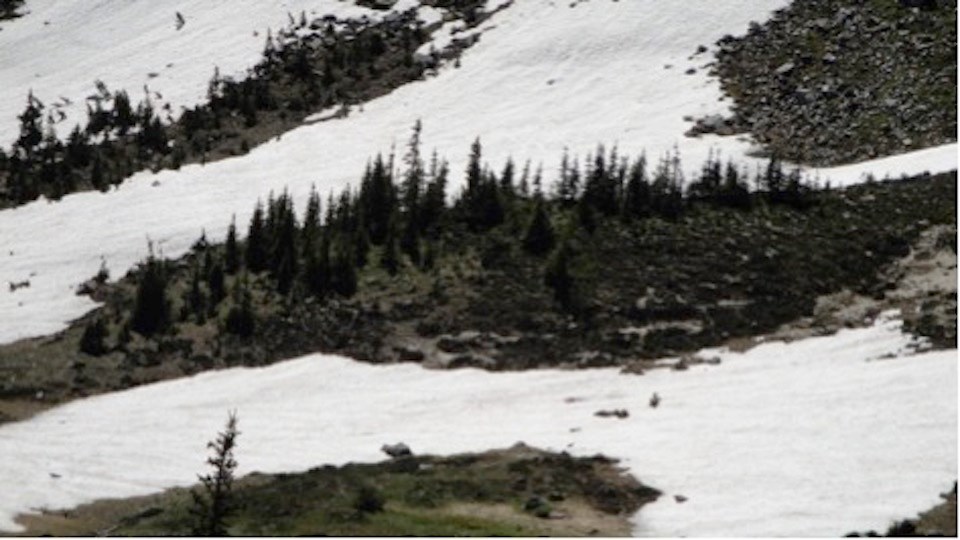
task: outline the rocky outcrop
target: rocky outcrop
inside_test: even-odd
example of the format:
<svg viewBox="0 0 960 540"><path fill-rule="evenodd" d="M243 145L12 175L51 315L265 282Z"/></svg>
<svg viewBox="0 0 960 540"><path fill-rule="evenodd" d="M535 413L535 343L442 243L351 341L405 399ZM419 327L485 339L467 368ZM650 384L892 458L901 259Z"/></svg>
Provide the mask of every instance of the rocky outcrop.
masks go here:
<svg viewBox="0 0 960 540"><path fill-rule="evenodd" d="M699 121L690 133L725 133L747 128L768 151L790 161L821 165L834 165L912 150L956 140L957 122L956 1L906 0L887 2L796 0L788 8L778 11L766 24L752 24L746 35L740 37L726 36L718 42L716 71L726 92L734 99L734 118L709 117Z"/></svg>

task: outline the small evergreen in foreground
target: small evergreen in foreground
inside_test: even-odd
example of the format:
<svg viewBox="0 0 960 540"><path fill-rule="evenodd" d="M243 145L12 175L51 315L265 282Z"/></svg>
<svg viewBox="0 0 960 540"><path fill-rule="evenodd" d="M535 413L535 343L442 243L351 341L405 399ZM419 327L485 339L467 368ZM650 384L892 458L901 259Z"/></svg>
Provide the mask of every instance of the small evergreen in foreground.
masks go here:
<svg viewBox="0 0 960 540"><path fill-rule="evenodd" d="M224 432L219 433L215 441L210 442L207 446L214 453L207 460L213 471L205 475L200 475L201 489L192 491L193 505L190 512L195 521L192 532L194 536L217 537L227 536L227 519L232 509L231 495L237 463L234 456L238 434L236 413L230 412Z"/></svg>

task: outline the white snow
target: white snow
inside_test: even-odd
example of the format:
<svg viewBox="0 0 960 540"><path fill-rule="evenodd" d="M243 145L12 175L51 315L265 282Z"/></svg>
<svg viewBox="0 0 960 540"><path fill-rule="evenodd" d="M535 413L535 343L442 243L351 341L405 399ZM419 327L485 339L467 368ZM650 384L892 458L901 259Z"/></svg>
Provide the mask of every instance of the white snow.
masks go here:
<svg viewBox="0 0 960 540"><path fill-rule="evenodd" d="M878 529L929 506L957 475L956 350L868 362L906 345L896 323L788 344L766 344L742 355L723 352L724 365L628 378L610 370L492 374L474 371L428 372L413 366L376 367L318 354L261 369L228 370L75 402L25 422L0 427L0 528L12 530L14 513L42 507L64 507L99 498L135 495L192 482L202 466L205 442L221 427L228 409L239 408L242 431L240 458L242 470L283 471L354 460L379 460L379 444L404 440L421 452L447 453L507 446L519 440L557 450L617 456L643 481L666 491L667 496L638 514L636 533L648 535L838 535L853 530ZM710 45L725 33L739 33L787 0L587 1L519 0L491 20L477 45L436 77L405 86L340 118L307 125L235 159L154 174L142 171L109 193L84 193L0 211L0 284L30 279L30 286L14 292L0 286L0 343L57 331L95 304L70 292L97 271L102 257L116 279L145 255L149 237L170 257L181 255L205 228L210 239L222 238L232 213L243 227L257 198L288 186L301 205L312 182L324 193L356 180L371 154L404 144L416 119L423 119L423 142L450 158L456 184L472 139L481 136L487 161L498 168L508 156L542 162L551 181L564 147L581 156L602 142L634 155L644 149L652 159L677 146L689 172L697 168L711 149L744 161L751 142L737 138L684 138L685 117L727 112L717 84L706 76L707 55L687 60L698 44ZM335 0L76 1L30 0L30 15L0 25L0 141L12 141L28 89L47 103L69 97L68 113L80 112L96 78L136 99L145 82L175 108L202 100L215 64L224 75L237 74L257 61L267 29L284 26L288 12L361 13L360 8ZM835 186L859 182L869 171L878 176L956 169L956 144L812 173ZM624 421L593 417L601 408L629 408L632 416ZM645 405L654 390L665 400L655 411ZM178 10L188 21L178 33L173 20ZM672 502L674 493L690 497L684 505Z"/></svg>
<svg viewBox="0 0 960 540"><path fill-rule="evenodd" d="M80 193L54 203L40 201L0 213L0 284L30 279L31 286L14 291L0 286L0 343L54 332L95 306L91 300L66 294L98 270L102 256L116 279L146 255L148 237L159 243L169 257L179 256L205 229L211 239L222 238L232 213L245 226L257 198L288 187L301 204L312 182L325 192L356 181L370 155L403 146L416 119L422 119L425 150L435 148L450 159L456 188L471 141L480 135L488 161L497 168L510 156L544 164L547 181L552 181L564 147L583 156L600 142L619 145L621 153L646 152L652 159L677 146L691 175L711 149L742 159L750 144L737 138L684 138L684 117L725 111L718 86L702 70L687 76L684 69L707 61L706 55L686 60L699 44L711 44L725 32L741 33L751 19L763 19L784 0L691 0L681 4L649 0L569 4L540 0L523 0L495 15L479 43L467 51L458 70L449 65L437 77L408 85L351 111L349 117L306 125L241 157L157 174L139 172L110 194ZM88 5L69 1L37 0L29 4L34 13L6 24L0 35L0 81L0 106L7 107L31 86L42 99L60 93L83 96L86 80L96 75L113 87L137 88L145 72L172 60L183 72L161 78L170 88L150 84L176 103L192 103L204 93L214 61L227 74L255 61L263 38L252 39L251 29L284 23L286 10L297 13L307 2L214 1L198 3L104 1ZM866 163L815 171L818 178L835 186L861 181L865 172L876 171L878 175L956 169L956 144ZM179 34L173 29L173 13L181 8L189 22ZM8 133L15 122L0 108L0 133ZM347 3L330 0L319 5L323 11L347 10ZM192 56L202 49L205 60Z"/></svg>
<svg viewBox="0 0 960 540"><path fill-rule="evenodd" d="M898 321L886 318L873 327L790 343L768 343L741 355L721 350L722 365L694 367L685 372L658 371L639 376L618 374L616 370L544 371L494 374L475 370L427 371L413 365L372 366L333 356L313 355L263 368L226 370L77 401L21 423L0 426L0 530L17 530L12 518L17 512L68 507L100 498L135 496L193 483L204 466L205 442L221 429L229 409L238 411L240 432L238 456L241 473L304 470L318 465L381 460L380 444L404 441L416 452L444 454L504 447L523 441L534 446L581 455L600 453L617 458L638 478L666 494L634 517L636 534L654 536L838 536L854 530L884 529L892 522L932 506L957 475L957 351L934 352L894 359L878 359L903 350L907 343ZM631 415L625 420L594 417L594 411L626 407ZM654 391L663 398L658 409L646 405ZM677 493L690 499L681 505L673 500Z"/></svg>

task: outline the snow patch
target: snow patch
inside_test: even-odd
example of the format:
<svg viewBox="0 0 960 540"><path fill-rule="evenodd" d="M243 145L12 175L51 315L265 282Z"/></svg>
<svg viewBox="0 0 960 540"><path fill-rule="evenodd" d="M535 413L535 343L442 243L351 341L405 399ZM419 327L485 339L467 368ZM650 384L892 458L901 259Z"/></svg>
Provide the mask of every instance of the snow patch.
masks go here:
<svg viewBox="0 0 960 540"><path fill-rule="evenodd" d="M876 326L789 343L768 343L742 354L710 350L724 359L720 366L697 365L682 373L658 370L642 376L622 375L612 368L583 371L546 370L515 373L490 373L476 370L428 371L411 364L376 366L318 353L264 368L230 369L81 400L19 423L0 426L0 529L17 531L13 518L19 512L70 507L100 498L142 495L192 483L203 468L206 441L222 428L228 409L239 411L239 473L298 471L321 465L380 461L382 443L402 440L421 453L447 454L505 447L518 442L583 456L599 453L618 458L640 480L664 491L664 496L634 517L635 534L657 536L838 536L853 530L884 529L891 522L933 505L957 475L957 351L932 352L909 357L867 361L901 349L908 341L897 320L881 319ZM630 417L617 421L593 416L600 409L628 409ZM654 391L663 399L656 409L647 404ZM688 497L684 504L675 503L674 494Z"/></svg>

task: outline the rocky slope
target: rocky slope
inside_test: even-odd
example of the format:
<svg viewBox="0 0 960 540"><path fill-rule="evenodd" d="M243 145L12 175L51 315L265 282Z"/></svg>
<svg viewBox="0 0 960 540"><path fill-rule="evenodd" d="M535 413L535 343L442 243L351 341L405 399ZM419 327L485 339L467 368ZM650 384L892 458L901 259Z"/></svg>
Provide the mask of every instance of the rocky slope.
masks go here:
<svg viewBox="0 0 960 540"><path fill-rule="evenodd" d="M727 36L719 40L715 70L725 90L734 99L734 117L725 123L715 120L700 123L694 131L749 131L768 151L790 161L819 165L847 163L932 146L956 140L957 122L956 105L957 93L956 35L957 9L956 0L905 1L879 0L796 0L765 23L752 25L748 33L739 37Z"/></svg>

